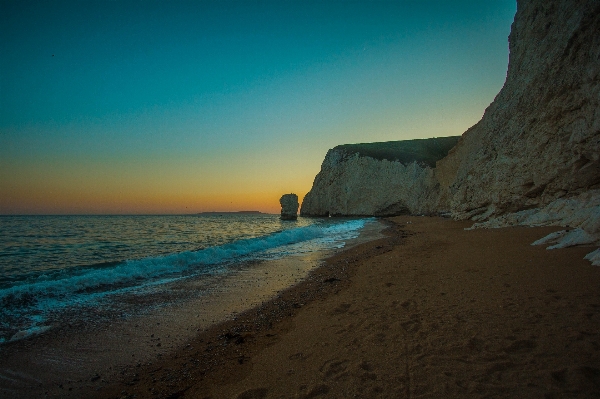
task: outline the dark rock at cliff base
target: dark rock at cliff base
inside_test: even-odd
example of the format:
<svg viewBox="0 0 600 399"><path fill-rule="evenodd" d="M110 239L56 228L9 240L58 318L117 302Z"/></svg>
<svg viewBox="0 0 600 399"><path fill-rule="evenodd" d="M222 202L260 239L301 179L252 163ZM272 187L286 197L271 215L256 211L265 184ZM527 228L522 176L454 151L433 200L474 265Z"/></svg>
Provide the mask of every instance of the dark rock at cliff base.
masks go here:
<svg viewBox="0 0 600 399"><path fill-rule="evenodd" d="M281 220L296 220L298 215L297 214L299 205L298 198L296 194L290 193L292 194L284 194L280 199L280 203L282 208L281 213Z"/></svg>

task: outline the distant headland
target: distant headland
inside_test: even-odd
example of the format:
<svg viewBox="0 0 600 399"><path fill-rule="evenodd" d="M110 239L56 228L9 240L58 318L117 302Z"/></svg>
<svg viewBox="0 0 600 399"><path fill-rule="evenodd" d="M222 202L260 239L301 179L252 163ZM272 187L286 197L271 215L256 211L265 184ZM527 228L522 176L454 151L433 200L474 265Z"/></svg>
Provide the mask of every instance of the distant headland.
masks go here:
<svg viewBox="0 0 600 399"><path fill-rule="evenodd" d="M201 212L196 214L199 215L229 215L234 214L232 215L248 214L253 215L262 214L266 214L259 211L229 211L221 212L212 211L208 212Z"/></svg>

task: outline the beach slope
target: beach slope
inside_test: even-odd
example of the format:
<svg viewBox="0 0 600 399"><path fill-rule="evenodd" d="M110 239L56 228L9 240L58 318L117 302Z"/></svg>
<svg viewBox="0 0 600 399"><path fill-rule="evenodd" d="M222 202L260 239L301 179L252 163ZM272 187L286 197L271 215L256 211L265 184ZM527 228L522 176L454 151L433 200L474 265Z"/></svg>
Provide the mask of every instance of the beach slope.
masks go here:
<svg viewBox="0 0 600 399"><path fill-rule="evenodd" d="M103 387L95 393L103 397L238 398L458 397L598 397L600 393L600 270L582 259L589 247L548 250L530 243L556 230L552 227L463 230L471 223L432 217L401 216L392 219L385 238L356 246L333 257L309 279L265 305L201 335L187 347L151 365L122 371L123 381Z"/></svg>

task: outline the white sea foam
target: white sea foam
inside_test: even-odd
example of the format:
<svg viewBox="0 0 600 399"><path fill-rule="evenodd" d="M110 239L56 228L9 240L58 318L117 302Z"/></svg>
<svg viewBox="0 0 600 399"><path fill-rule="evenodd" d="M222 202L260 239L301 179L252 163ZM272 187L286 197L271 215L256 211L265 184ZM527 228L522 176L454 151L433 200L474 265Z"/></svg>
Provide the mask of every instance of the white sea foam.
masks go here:
<svg viewBox="0 0 600 399"><path fill-rule="evenodd" d="M18 339L44 330L44 318L38 315L50 310L55 311L65 307L84 304L101 299L108 295L161 284L178 279L205 274L218 274L227 272L228 265L247 260L271 259L323 249L342 247L346 240L356 237L367 219L342 221L324 225L313 225L285 230L260 237L239 240L228 244L206 248L198 251L188 251L162 256L126 261L110 265L65 270L43 274L8 288L0 289L0 323L4 330L9 323L5 320L27 317L31 324L13 336Z"/></svg>

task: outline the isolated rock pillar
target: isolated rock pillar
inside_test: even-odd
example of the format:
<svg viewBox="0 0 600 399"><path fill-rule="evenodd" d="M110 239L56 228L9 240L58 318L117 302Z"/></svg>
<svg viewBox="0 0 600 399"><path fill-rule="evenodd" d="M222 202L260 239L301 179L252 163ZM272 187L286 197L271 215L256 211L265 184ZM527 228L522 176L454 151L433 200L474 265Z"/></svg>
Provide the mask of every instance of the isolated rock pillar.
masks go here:
<svg viewBox="0 0 600 399"><path fill-rule="evenodd" d="M281 213L281 220L297 220L297 213L299 205L298 198L297 194L290 193L292 194L284 194L280 199L280 203L282 208Z"/></svg>

